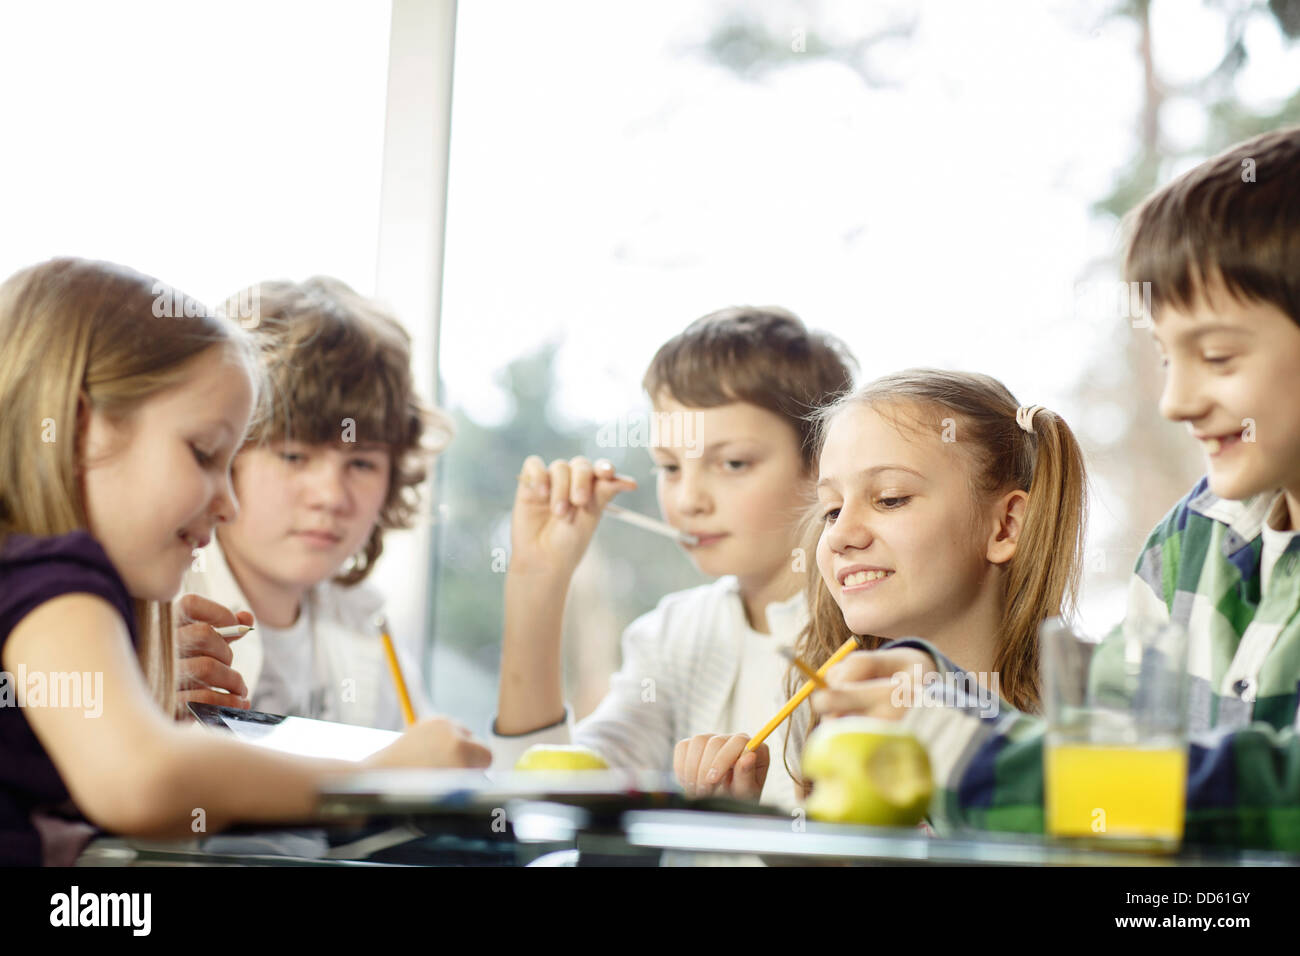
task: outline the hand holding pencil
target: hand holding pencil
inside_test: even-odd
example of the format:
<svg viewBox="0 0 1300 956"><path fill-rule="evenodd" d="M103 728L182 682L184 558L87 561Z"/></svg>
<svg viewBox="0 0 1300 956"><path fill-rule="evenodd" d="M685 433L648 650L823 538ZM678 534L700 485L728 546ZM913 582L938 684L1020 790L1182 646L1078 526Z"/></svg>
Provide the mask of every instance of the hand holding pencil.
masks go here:
<svg viewBox="0 0 1300 956"><path fill-rule="evenodd" d="M827 674L832 668L859 647L856 637L849 637L823 665L810 675L810 678L776 715L761 729L747 745L747 749L752 750L756 748L787 719L791 716L795 709L817 689L818 681L824 682ZM806 673L809 669L805 663L796 658L796 667Z"/></svg>
<svg viewBox="0 0 1300 956"><path fill-rule="evenodd" d="M849 638L819 670L814 670L790 648L777 649L809 680L754 737L744 734L701 734L679 741L674 752L674 773L689 796L706 796L722 791L741 799L758 799L762 792L770 764L770 753L765 741L815 689L828 689L825 676L858 647L856 638Z"/></svg>
<svg viewBox="0 0 1300 956"><path fill-rule="evenodd" d="M762 792L770 766L770 751L765 743L752 750L745 749L750 740L749 734L700 734L679 741L675 746L673 758L674 774L688 796L701 797L723 793L738 799L758 800Z"/></svg>
<svg viewBox="0 0 1300 956"><path fill-rule="evenodd" d="M813 710L824 718L859 715L891 720L900 719L913 699L912 682L920 680L922 686L935 669L935 662L929 654L916 648L898 647L850 654L826 673L827 686L813 694Z"/></svg>
<svg viewBox="0 0 1300 956"><path fill-rule="evenodd" d="M547 467L539 456L529 456L521 469L512 515L511 538L512 542L511 571L565 581L573 572L590 543L605 507L621 492L636 489L635 479L616 473L611 463L602 460L594 463L580 456L567 461L555 460Z"/></svg>
<svg viewBox="0 0 1300 956"><path fill-rule="evenodd" d="M248 709L251 705L248 688L243 678L233 666L233 654L230 644L248 632L254 622L252 614L246 611L236 613L212 600L190 592L177 601L174 629L176 695L174 702L177 713L185 715L188 702L204 703Z"/></svg>

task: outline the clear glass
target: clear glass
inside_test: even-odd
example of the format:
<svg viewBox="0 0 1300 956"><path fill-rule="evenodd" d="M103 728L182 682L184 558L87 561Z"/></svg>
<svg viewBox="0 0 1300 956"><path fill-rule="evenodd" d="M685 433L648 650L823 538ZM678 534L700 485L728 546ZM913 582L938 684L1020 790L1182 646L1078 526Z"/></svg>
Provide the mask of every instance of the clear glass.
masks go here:
<svg viewBox="0 0 1300 956"><path fill-rule="evenodd" d="M1140 849L1169 850L1177 848L1183 835L1187 757L1186 720L1186 633L1179 625L1128 621L1101 643L1054 619L1045 623L1040 631L1045 715L1049 724L1045 746L1045 822L1048 835Z"/></svg>

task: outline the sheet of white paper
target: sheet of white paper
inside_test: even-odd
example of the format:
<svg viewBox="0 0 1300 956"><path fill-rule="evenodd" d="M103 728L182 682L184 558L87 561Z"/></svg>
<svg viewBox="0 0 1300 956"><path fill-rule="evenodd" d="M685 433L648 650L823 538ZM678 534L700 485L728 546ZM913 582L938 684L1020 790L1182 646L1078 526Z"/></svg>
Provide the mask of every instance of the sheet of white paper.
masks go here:
<svg viewBox="0 0 1300 956"><path fill-rule="evenodd" d="M276 751L304 756L360 761L393 742L401 735L396 732L352 725L289 717L275 724L267 724L242 721L223 716L222 720L240 740Z"/></svg>

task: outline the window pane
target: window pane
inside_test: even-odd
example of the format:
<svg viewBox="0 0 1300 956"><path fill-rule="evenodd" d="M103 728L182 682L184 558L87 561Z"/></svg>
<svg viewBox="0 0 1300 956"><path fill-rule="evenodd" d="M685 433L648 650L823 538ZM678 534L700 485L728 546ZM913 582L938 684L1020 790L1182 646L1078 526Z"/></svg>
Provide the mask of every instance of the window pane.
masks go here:
<svg viewBox="0 0 1300 956"><path fill-rule="evenodd" d="M1118 284L1118 218L1155 184L1240 132L1223 119L1247 115L1262 128L1300 107L1293 95L1296 51L1263 8L1210 12L1172 23L1169 3L1105 13L1085 2L1044 4L1023 0L988 9L954 0L927 4L781 3L534 4L501 0L461 5L458 26L441 360L444 398L461 420L462 432L444 461L443 551L437 613L439 703L485 727L494 708L510 506L523 457L606 453L643 483L631 506L656 514L645 449L601 446L600 429L646 410L637 384L657 345L703 313L731 304L780 304L848 341L868 378L916 365L973 369L1001 378L1024 403L1051 407L1073 425L1089 456L1095 492L1084 605L1085 624L1098 632L1123 613L1124 584L1146 531L1198 475L1197 451L1155 413L1158 380L1147 337ZM569 600L566 642L568 694L579 714L600 698L622 628L667 592L702 580L672 544L620 525L600 529ZM1139 121L1150 104L1140 40L1152 37L1164 73L1182 82L1216 68L1227 40L1241 34L1272 71L1238 65L1253 101L1223 109L1221 83L1204 83L1200 96L1170 103L1172 119L1154 135Z"/></svg>
<svg viewBox="0 0 1300 956"><path fill-rule="evenodd" d="M389 16L388 3L134 3L53 2L5 5L0 15L0 127L8 132L0 158L0 203L6 227L0 231L0 273L52 256L72 254L118 261L154 274L211 303L259 279L334 274L364 293L373 292L380 188Z"/></svg>

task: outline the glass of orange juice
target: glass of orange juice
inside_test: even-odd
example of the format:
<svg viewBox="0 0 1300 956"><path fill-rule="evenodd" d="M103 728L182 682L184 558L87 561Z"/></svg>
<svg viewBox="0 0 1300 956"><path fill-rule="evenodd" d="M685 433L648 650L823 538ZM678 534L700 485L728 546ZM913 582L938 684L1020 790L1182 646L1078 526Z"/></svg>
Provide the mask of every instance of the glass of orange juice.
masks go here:
<svg viewBox="0 0 1300 956"><path fill-rule="evenodd" d="M1048 725L1045 747L1045 826L1050 836L1136 849L1175 850L1183 835L1187 765L1186 712L1186 633L1180 626L1166 623L1127 622L1102 642L1087 638L1057 618L1044 623L1040 631L1044 707Z"/></svg>

